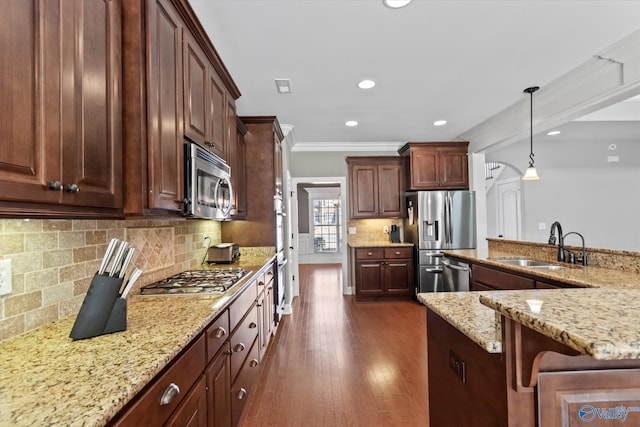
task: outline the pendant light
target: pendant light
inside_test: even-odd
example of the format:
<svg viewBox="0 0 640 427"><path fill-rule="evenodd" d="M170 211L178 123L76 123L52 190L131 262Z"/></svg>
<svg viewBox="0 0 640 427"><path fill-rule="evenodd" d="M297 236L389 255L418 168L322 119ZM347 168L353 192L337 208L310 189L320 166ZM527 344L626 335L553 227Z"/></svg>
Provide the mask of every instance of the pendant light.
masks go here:
<svg viewBox="0 0 640 427"><path fill-rule="evenodd" d="M537 173L536 169L534 165L533 140L533 93L540 89L538 86L531 86L533 87L526 88L523 92L530 94L530 152L529 159L530 157L529 165L527 169L525 174L522 179L525 180L538 180L540 179Z"/></svg>

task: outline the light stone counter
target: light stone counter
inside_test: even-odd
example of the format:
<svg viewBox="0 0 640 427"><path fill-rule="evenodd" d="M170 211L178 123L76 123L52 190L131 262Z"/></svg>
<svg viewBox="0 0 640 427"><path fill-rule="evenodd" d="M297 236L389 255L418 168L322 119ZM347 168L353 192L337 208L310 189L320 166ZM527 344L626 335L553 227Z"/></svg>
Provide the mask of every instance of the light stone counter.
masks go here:
<svg viewBox="0 0 640 427"><path fill-rule="evenodd" d="M558 270L541 270L504 264L494 260L499 257L515 257L513 253L496 251L466 250L452 250L445 253L470 262L499 268L538 279L585 287L570 289L541 289L514 291L468 292L468 297L460 297L458 293L420 294L419 300L486 350L488 342L495 352L501 352L499 315L503 315L539 332L576 350L598 359L608 360L640 358L640 330L636 327L640 322L640 275L628 272L589 266L585 267L562 264L565 268ZM542 299L544 303L540 314L531 313L525 300L530 298ZM519 254L535 258L531 254Z"/></svg>
<svg viewBox="0 0 640 427"><path fill-rule="evenodd" d="M415 245L412 243L405 243L407 242L399 243L384 242L378 241L374 241L372 242L349 242L347 246L354 248L379 247L412 247Z"/></svg>
<svg viewBox="0 0 640 427"><path fill-rule="evenodd" d="M0 344L0 426L101 426L105 424L191 342L195 339L216 316L250 280L252 274L234 286L223 296L129 296L127 330L84 340L74 341L69 338L75 315ZM244 257L235 265L255 273L272 260L273 256ZM224 268L224 265L211 265L211 268Z"/></svg>
<svg viewBox="0 0 640 427"><path fill-rule="evenodd" d="M546 289L519 291L478 292L480 302L495 310L499 313L572 348L580 352L601 360L640 359L640 331L637 327L640 323L640 290L602 289ZM532 298L544 300L540 313L532 313L525 300Z"/></svg>
<svg viewBox="0 0 640 427"><path fill-rule="evenodd" d="M502 349L501 336L501 329L496 326L496 312L480 303L478 297L478 293L466 292L443 292L439 293L418 293L418 300L425 305L478 344L489 353L501 353Z"/></svg>

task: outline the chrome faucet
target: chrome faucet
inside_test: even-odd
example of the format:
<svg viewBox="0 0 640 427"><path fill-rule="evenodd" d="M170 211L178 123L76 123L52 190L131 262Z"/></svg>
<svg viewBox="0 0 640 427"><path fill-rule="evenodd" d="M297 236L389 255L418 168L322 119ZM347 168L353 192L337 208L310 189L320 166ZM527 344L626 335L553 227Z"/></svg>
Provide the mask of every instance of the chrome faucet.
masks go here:
<svg viewBox="0 0 640 427"><path fill-rule="evenodd" d="M547 244L553 245L556 243L555 230L557 229L559 238L557 260L561 262L565 262L566 258L565 259L564 244L564 238L561 225L558 221L554 221L551 227L550 236Z"/></svg>
<svg viewBox="0 0 640 427"><path fill-rule="evenodd" d="M566 237L573 234L577 235L581 238L582 244L582 254L581 258L578 258L578 261L581 261L582 265L587 266L587 256L584 237L579 233L575 232L570 232L566 234L565 234L562 239L566 239ZM570 254L570 259L574 258L573 254Z"/></svg>

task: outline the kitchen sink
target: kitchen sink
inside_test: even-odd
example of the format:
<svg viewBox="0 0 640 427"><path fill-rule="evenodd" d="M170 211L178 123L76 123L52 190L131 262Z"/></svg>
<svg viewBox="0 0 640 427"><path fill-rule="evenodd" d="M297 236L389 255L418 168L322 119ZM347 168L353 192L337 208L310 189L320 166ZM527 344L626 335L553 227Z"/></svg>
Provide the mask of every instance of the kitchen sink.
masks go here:
<svg viewBox="0 0 640 427"><path fill-rule="evenodd" d="M557 270L565 267L561 266L547 262L530 259L522 258L496 258L495 261L511 265L523 267L528 267L533 268L540 269Z"/></svg>

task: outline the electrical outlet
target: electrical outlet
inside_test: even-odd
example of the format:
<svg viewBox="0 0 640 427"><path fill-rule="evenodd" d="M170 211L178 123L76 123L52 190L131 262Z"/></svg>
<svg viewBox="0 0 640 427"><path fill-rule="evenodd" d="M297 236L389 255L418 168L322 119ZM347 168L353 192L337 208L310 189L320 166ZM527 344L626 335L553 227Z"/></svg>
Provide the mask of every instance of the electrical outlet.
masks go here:
<svg viewBox="0 0 640 427"><path fill-rule="evenodd" d="M386 224L383 228L383 233L388 234L389 232L389 228Z"/></svg>
<svg viewBox="0 0 640 427"><path fill-rule="evenodd" d="M208 246L207 240L211 239L205 234L202 234L202 247L205 248Z"/></svg>
<svg viewBox="0 0 640 427"><path fill-rule="evenodd" d="M11 259L6 259L4 260L0 260L0 295L6 295L12 293L12 278Z"/></svg>

